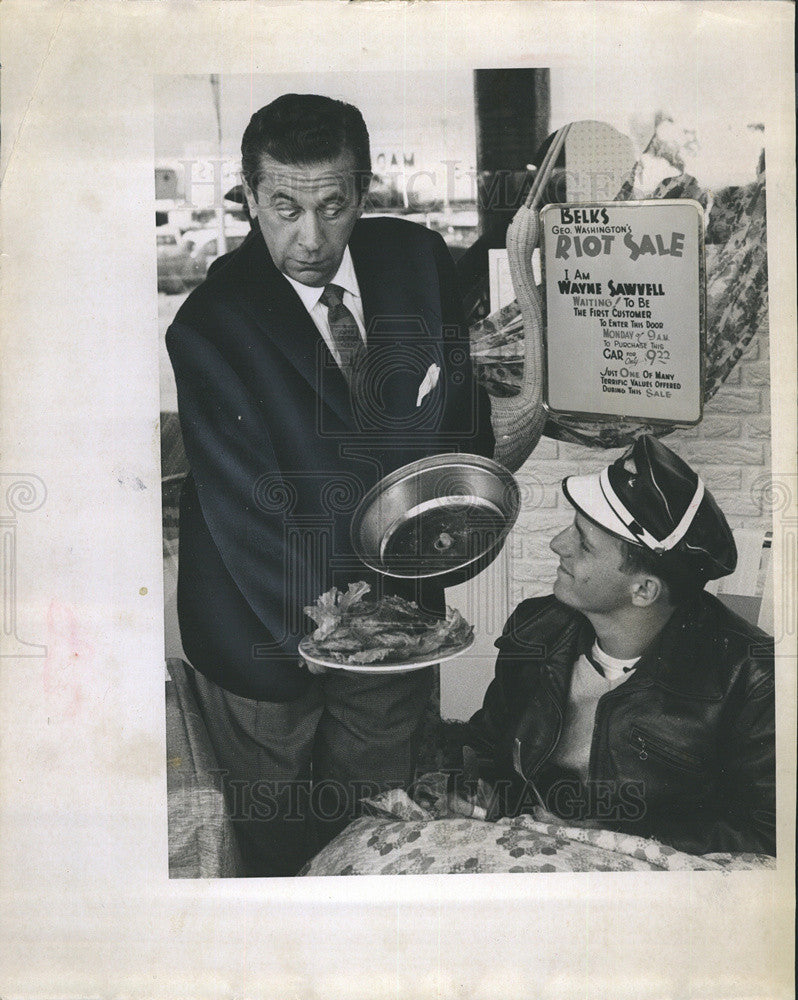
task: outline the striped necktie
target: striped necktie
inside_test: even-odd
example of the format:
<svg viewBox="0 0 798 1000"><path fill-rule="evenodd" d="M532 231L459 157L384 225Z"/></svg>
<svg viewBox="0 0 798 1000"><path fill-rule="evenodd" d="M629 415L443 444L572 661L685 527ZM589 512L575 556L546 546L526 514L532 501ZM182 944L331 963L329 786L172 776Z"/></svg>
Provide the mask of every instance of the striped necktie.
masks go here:
<svg viewBox="0 0 798 1000"><path fill-rule="evenodd" d="M327 284L319 300L327 307L329 326L333 343L340 358L340 368L347 382L351 386L354 372L365 351L365 347L356 321L352 313L343 302L344 289L335 284Z"/></svg>

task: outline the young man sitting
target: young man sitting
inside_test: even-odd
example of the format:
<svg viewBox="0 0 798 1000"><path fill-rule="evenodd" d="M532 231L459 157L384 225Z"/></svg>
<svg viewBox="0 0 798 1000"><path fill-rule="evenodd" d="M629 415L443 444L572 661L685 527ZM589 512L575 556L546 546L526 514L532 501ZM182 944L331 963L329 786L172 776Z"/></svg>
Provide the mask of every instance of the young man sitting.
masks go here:
<svg viewBox="0 0 798 1000"><path fill-rule="evenodd" d="M775 853L775 769L773 641L765 633L741 619L703 589L707 581L733 572L737 551L726 519L696 473L672 451L650 436L642 436L627 453L598 475L566 477L561 488L575 510L574 522L550 542L560 561L552 596L524 601L516 608L499 639L495 677L468 728L479 775L493 787L491 815L526 812L567 825L601 826L653 837L682 851L698 854L721 851Z"/></svg>

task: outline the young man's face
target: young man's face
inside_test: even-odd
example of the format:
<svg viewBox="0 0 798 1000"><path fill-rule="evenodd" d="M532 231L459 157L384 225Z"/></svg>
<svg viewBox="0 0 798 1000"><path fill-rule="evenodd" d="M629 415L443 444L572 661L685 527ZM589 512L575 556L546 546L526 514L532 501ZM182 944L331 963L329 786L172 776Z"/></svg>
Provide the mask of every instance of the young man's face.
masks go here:
<svg viewBox="0 0 798 1000"><path fill-rule="evenodd" d="M619 569L625 560L622 542L577 512L572 524L553 538L549 546L561 559L553 591L555 596L562 602L585 613L608 614L631 604L632 592L637 578Z"/></svg>
<svg viewBox="0 0 798 1000"><path fill-rule="evenodd" d="M332 160L308 165L283 164L265 155L261 159L261 170L257 192L244 185L251 214L256 217L274 264L280 271L304 285L320 287L331 281L339 267L353 228L363 209L368 186L359 194L355 174L356 163L353 155L348 149Z"/></svg>

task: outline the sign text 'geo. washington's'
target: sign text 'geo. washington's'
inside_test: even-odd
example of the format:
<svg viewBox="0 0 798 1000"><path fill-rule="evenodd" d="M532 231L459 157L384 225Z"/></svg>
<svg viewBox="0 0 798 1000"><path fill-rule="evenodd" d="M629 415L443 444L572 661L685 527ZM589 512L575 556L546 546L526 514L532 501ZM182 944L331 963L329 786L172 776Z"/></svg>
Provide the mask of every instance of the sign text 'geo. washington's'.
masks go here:
<svg viewBox="0 0 798 1000"><path fill-rule="evenodd" d="M548 205L541 212L546 302L546 401L551 410L586 415L696 424L702 417L703 296L701 262L703 250L703 213L699 203L687 200L664 200L653 202L616 202L593 205Z"/></svg>

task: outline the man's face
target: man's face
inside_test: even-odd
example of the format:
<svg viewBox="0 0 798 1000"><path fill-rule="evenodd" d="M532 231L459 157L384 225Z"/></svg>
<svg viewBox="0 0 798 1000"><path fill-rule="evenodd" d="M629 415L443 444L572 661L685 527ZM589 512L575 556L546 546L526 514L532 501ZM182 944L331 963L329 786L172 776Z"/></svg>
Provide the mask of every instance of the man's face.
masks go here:
<svg viewBox="0 0 798 1000"><path fill-rule="evenodd" d="M603 530L577 512L572 524L553 538L549 546L561 559L553 591L555 596L564 603L585 613L608 614L631 604L632 591L637 578L620 570L624 560L624 551L621 541Z"/></svg>
<svg viewBox="0 0 798 1000"><path fill-rule="evenodd" d="M344 151L335 159L308 165L283 164L265 155L261 159L261 170L257 192L244 185L251 214L256 217L274 264L282 272L302 284L320 287L330 282L339 267L353 228L362 211L367 191L367 183L359 197L356 181L354 155L349 151Z"/></svg>

